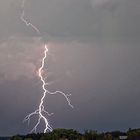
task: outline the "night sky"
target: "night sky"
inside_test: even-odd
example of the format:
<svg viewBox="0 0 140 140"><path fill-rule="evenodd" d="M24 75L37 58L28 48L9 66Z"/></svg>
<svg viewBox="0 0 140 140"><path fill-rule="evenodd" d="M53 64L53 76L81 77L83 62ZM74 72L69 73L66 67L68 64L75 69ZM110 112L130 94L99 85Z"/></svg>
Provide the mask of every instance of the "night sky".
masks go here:
<svg viewBox="0 0 140 140"><path fill-rule="evenodd" d="M0 3L0 136L13 135L18 133L23 134L28 134L36 122L38 116L33 117L29 126L21 122L27 114L37 109L42 94L41 83L37 71L40 66L44 48L44 43L48 43L49 55L45 65L44 73L48 73L48 82L53 82L49 87L50 91L60 90L66 93L72 93L71 99L74 109L70 108L62 95L48 95L45 101L45 106L49 112L54 112L53 116L49 117L49 121L53 128L71 128L79 130L91 129L100 131L119 130L126 130L129 128L135 128L140 127L140 51L140 0L26 0L25 5L25 11L26 19L36 25L42 33L41 37L31 28L26 26L20 19L21 10L21 0L1 0ZM44 126L42 122L37 131L42 133Z"/></svg>

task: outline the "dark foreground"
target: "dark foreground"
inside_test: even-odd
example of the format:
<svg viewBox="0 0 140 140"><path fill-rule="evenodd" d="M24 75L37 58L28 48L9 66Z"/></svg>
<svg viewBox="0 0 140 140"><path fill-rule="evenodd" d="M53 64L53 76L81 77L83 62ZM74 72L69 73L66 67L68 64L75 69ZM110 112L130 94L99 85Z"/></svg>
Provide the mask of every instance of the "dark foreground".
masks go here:
<svg viewBox="0 0 140 140"><path fill-rule="evenodd" d="M140 140L140 129L130 129L126 132L115 131L111 132L99 133L96 131L91 130L87 130L82 134L75 130L71 129L56 129L52 131L54 132L47 133L29 134L25 136L21 135L17 135L10 138L4 139L5 138L0 138L0 140L122 140L120 139L125 140Z"/></svg>

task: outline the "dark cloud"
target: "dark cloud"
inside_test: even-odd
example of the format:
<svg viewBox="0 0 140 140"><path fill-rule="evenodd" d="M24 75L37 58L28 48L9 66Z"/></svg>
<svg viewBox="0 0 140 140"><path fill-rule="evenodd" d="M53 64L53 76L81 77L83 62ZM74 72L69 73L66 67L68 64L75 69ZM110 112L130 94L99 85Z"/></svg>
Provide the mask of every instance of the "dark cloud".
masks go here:
<svg viewBox="0 0 140 140"><path fill-rule="evenodd" d="M98 0L86 0L88 1L80 0L51 0L53 1L45 0L41 0L39 1L36 0L32 1L26 1L25 7L26 15L26 19L35 24L41 31L44 37L49 35L52 38L68 38L85 40L88 39L92 40L94 39L103 40L107 39L108 40L139 40L140 32L139 26L140 20L139 16L140 10L139 8L140 4L139 0L130 1L132 0L117 0L119 1L111 0L104 0L106 1L101 0L97 1ZM19 17L21 13L20 1L14 1L12 0L8 2L1 2L1 15L0 13L2 23L0 27L1 31L1 38L5 35L17 34L21 34L33 36L36 36L36 33L30 28L26 28L26 26L21 22Z"/></svg>
<svg viewBox="0 0 140 140"><path fill-rule="evenodd" d="M61 90L67 93L72 93L71 100L75 107L73 110L69 108L64 98L60 96L48 96L46 100L49 111L56 114L49 119L54 128L58 127L75 128L81 130L91 128L91 129L104 130L119 129L124 130L130 127L138 127L140 115L139 109L140 75L140 66L139 62L140 58L139 36L140 30L139 26L140 20L139 16L140 10L139 8L140 4L140 0L97 0L42 0L26 1L26 18L37 26L43 34L41 39L30 27L26 27L19 18L21 11L20 0L0 1L0 16L1 20L0 29L0 103L1 120L0 121L0 135L10 135L18 133L27 133L35 122L36 118L34 118L29 129L22 121L24 116L30 112L34 111L37 107L42 92L40 83L36 72L40 65L40 61L42 57L43 47L43 41L50 40L48 44L50 54L48 57L45 67L50 72L48 79L49 82L55 81L49 88L51 90ZM40 131L44 127L41 124Z"/></svg>

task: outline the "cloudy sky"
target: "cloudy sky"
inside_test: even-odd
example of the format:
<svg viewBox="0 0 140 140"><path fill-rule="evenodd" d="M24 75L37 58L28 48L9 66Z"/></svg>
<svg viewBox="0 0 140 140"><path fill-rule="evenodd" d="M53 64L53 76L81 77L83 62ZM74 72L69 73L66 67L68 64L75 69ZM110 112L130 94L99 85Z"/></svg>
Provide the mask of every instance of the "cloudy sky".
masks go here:
<svg viewBox="0 0 140 140"><path fill-rule="evenodd" d="M49 112L54 112L54 116L48 118L53 128L73 128L79 130L91 129L100 131L117 130L126 130L131 127L132 128L140 127L140 105L139 101L140 97L140 23L140 0L25 0L25 14L27 20L37 26L41 33L41 37L31 28L26 26L20 19L20 15L22 11L21 6L22 0L0 0L0 6L0 89L0 135L26 134L30 131L36 122L37 116L32 118L30 126L22 123L23 118L29 113L35 110L38 106L42 93L41 84L38 76L37 71L41 63L41 59L43 55L44 43L48 44L50 54L46 62L44 72L48 72L48 82L54 82L49 87L50 91L60 90L72 94L71 99L75 109L71 109L63 97L59 95L53 96L47 96L45 106ZM42 131L44 127L43 122L39 127L38 131Z"/></svg>

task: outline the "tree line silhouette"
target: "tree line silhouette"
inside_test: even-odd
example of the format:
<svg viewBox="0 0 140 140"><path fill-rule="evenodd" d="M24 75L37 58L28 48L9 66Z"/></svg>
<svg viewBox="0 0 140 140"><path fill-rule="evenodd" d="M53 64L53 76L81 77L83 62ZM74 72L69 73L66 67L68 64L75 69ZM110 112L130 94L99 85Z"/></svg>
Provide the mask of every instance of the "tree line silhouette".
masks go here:
<svg viewBox="0 0 140 140"><path fill-rule="evenodd" d="M11 140L118 140L123 139L123 137L128 140L140 140L140 129L130 129L126 132L122 132L118 131L108 132L98 133L97 131L89 130L85 130L84 133L81 133L75 130L71 129L56 129L51 132L45 133L29 134L25 136L21 135L18 135L11 137ZM122 137L122 138L120 137L121 135Z"/></svg>

